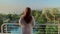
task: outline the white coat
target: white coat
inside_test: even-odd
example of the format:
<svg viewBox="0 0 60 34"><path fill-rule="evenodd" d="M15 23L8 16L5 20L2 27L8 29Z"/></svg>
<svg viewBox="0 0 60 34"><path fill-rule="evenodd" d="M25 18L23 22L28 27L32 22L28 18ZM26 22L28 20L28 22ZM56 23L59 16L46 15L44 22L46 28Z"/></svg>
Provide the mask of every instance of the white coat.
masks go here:
<svg viewBox="0 0 60 34"><path fill-rule="evenodd" d="M32 19L30 23L28 24L26 23L24 19L22 19L22 16L19 20L19 25L21 26L22 30L22 34L33 34L33 29L35 21L33 16L32 15Z"/></svg>

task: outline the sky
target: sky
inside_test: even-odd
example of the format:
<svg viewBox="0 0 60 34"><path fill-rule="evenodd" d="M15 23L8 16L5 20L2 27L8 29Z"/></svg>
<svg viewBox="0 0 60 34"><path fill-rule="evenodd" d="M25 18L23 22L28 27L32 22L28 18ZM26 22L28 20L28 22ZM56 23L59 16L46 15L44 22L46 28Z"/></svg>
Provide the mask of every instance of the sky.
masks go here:
<svg viewBox="0 0 60 34"><path fill-rule="evenodd" d="M48 8L59 8L60 6L60 0L0 0L0 13L1 13L5 14L3 13L7 14L12 13L13 14L14 13L19 14L23 12L23 11L26 7L30 7L31 9L35 9Z"/></svg>

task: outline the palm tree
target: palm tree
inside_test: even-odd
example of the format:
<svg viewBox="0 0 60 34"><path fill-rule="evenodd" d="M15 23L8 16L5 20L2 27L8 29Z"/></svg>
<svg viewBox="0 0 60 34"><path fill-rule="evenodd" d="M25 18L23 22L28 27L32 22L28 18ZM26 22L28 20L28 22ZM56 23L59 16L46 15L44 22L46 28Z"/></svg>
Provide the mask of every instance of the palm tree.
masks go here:
<svg viewBox="0 0 60 34"><path fill-rule="evenodd" d="M47 23L51 21L53 21L55 25L56 17L54 16L56 16L58 9L54 8L52 9L43 9L42 14L45 15L46 19L47 19Z"/></svg>
<svg viewBox="0 0 60 34"><path fill-rule="evenodd" d="M52 8L54 9L51 9L50 13L54 18L53 19L55 24L56 18L56 14L59 12L57 8Z"/></svg>
<svg viewBox="0 0 60 34"><path fill-rule="evenodd" d="M50 20L54 21L55 24L55 17L58 12L58 9L56 8L52 8L54 9L43 9L42 15L43 14L44 14L47 20L48 21L52 21Z"/></svg>

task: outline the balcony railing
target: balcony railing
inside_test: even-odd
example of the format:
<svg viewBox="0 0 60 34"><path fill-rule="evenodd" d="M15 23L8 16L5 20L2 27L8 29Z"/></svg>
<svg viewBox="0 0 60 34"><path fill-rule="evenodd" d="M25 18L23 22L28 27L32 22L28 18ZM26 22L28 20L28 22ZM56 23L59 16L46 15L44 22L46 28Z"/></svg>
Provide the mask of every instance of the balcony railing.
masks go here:
<svg viewBox="0 0 60 34"><path fill-rule="evenodd" d="M40 34L38 33L43 34L60 34L59 32L60 32L58 29L58 24L36 24L34 28L36 30L32 31L35 33L33 34ZM16 30L20 27L18 23L5 23L1 25L1 33L11 33L13 30L18 31ZM12 32L15 33L16 33L16 32ZM20 33L20 32L19 31L19 33Z"/></svg>

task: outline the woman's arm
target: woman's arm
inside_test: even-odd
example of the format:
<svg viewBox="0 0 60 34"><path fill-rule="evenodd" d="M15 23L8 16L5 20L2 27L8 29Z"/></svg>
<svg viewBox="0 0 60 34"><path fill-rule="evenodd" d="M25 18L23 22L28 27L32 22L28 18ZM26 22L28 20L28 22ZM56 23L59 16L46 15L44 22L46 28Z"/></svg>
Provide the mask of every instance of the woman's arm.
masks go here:
<svg viewBox="0 0 60 34"><path fill-rule="evenodd" d="M19 20L19 26L21 26L21 17Z"/></svg>
<svg viewBox="0 0 60 34"><path fill-rule="evenodd" d="M22 17L21 19L20 17L19 22L19 24L22 28L23 26Z"/></svg>
<svg viewBox="0 0 60 34"><path fill-rule="evenodd" d="M33 16L32 21L32 26L33 28L35 24L35 20Z"/></svg>

